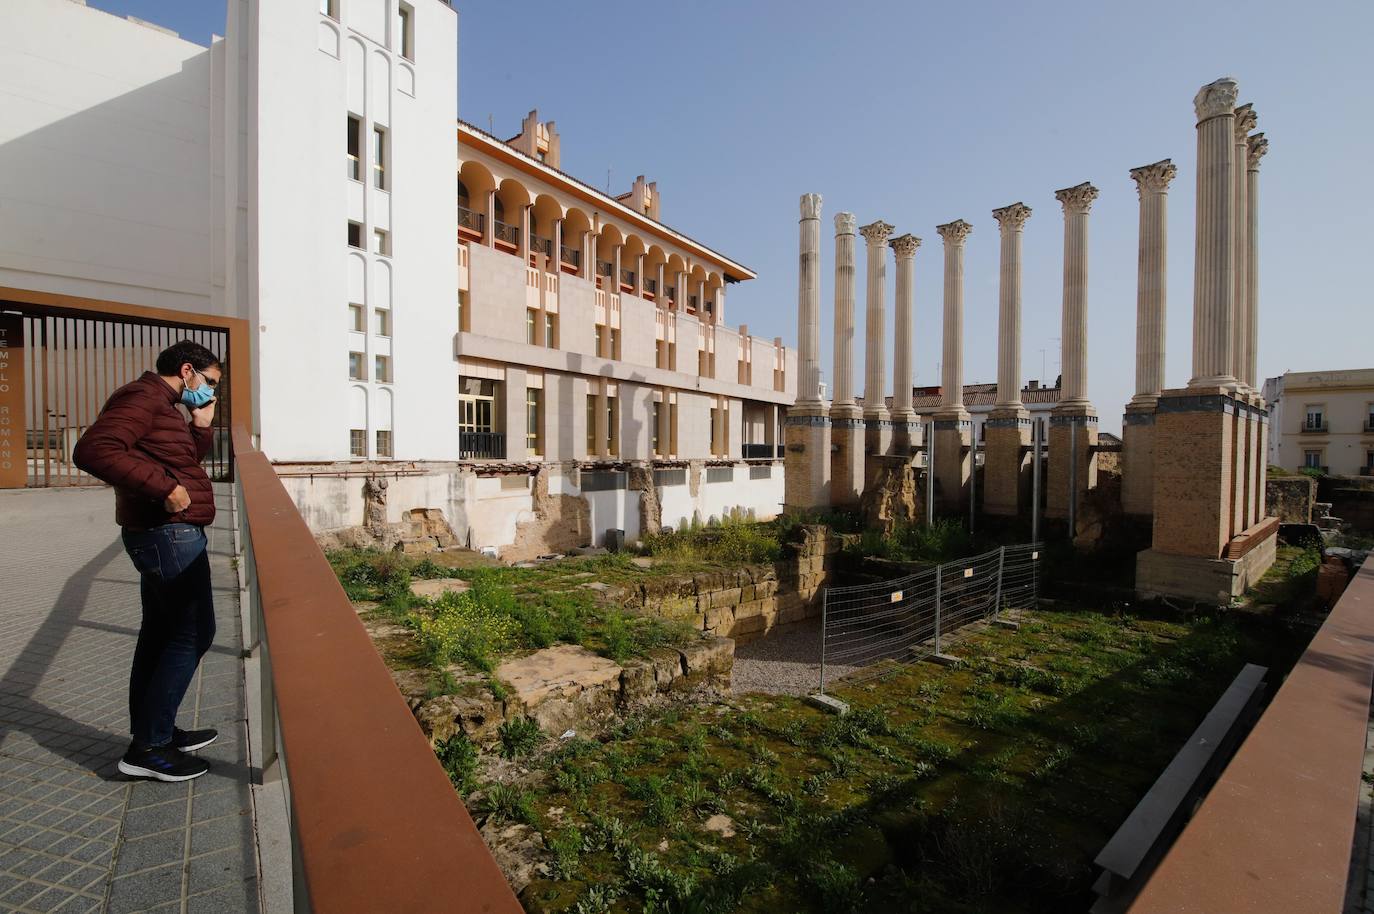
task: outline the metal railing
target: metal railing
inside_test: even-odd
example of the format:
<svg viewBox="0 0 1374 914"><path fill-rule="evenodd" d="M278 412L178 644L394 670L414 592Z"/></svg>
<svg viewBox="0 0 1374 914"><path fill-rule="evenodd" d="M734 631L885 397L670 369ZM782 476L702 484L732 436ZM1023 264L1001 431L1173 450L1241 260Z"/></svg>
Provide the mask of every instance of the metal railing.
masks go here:
<svg viewBox="0 0 1374 914"><path fill-rule="evenodd" d="M560 256L562 262L576 268L580 268L582 256L581 251L570 247L566 245L560 245Z"/></svg>
<svg viewBox="0 0 1374 914"><path fill-rule="evenodd" d="M596 274L605 277L612 277L614 274L614 264L610 261L596 260Z"/></svg>
<svg viewBox="0 0 1374 914"><path fill-rule="evenodd" d="M823 593L820 691L824 693L828 669L833 677L837 670L853 682L868 678L885 667L873 667L880 661L911 662L942 653L943 639L970 624L995 617L1002 610L1034 608L1038 598L1041 545L1036 543L1002 547L976 556L926 568L905 577L873 584L826 588Z"/></svg>
<svg viewBox="0 0 1374 914"><path fill-rule="evenodd" d="M460 228L465 228L478 233L483 233L485 226L485 214L478 212L466 207L458 206L458 223Z"/></svg>
<svg viewBox="0 0 1374 914"><path fill-rule="evenodd" d="M742 447L742 459L767 459L780 458L784 456L783 446L772 444L758 444L744 443Z"/></svg>
<svg viewBox="0 0 1374 914"><path fill-rule="evenodd" d="M636 279L636 275L635 271L622 268L620 275L620 281L622 285L634 287Z"/></svg>
<svg viewBox="0 0 1374 914"><path fill-rule="evenodd" d="M644 281L644 292L652 295L657 293L657 281L653 278L646 277Z"/></svg>
<svg viewBox="0 0 1374 914"><path fill-rule="evenodd" d="M1300 430L1303 433L1328 433L1330 429L1328 422L1314 423L1304 422Z"/></svg>
<svg viewBox="0 0 1374 914"><path fill-rule="evenodd" d="M291 858L292 907L297 911L357 912L450 910L459 898L464 909L516 914L522 910L306 524L266 457L256 449L242 425L233 427L238 558L247 619L245 645L260 697L251 710L248 728L254 779L282 783ZM366 749L343 751L339 741L347 734L365 734Z"/></svg>
<svg viewBox="0 0 1374 914"><path fill-rule="evenodd" d="M536 235L532 233L530 236L530 251L542 253L549 257L552 257L553 244L552 239Z"/></svg>
<svg viewBox="0 0 1374 914"><path fill-rule="evenodd" d="M499 220L494 220L494 230L493 235L495 240L502 241L514 245L518 245L520 232L519 226L506 223Z"/></svg>
<svg viewBox="0 0 1374 914"><path fill-rule="evenodd" d="M506 453L506 442L504 433L486 432L460 431L460 459L487 459L496 460L505 459Z"/></svg>

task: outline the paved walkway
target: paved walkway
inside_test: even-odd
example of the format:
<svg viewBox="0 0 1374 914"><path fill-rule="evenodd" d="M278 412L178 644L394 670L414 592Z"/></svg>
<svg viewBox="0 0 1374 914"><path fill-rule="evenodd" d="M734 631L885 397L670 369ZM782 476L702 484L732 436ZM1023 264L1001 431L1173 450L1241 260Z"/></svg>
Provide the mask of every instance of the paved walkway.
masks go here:
<svg viewBox="0 0 1374 914"><path fill-rule="evenodd" d="M124 780L114 766L127 744L127 677L140 617L137 577L121 547L113 520L113 494L107 489L30 490L0 493L0 703L0 911L49 912L258 912L257 857L246 755L244 685L237 584L233 563L229 488L217 485L218 519L209 536L218 633L181 708L182 728L213 726L220 730L220 741L199 753L213 764L210 774L183 785Z"/></svg>

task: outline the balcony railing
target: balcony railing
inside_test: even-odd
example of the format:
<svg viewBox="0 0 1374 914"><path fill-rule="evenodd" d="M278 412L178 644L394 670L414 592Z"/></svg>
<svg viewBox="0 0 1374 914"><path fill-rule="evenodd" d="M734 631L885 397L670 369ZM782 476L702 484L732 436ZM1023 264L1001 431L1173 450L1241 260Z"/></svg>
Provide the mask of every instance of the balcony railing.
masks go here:
<svg viewBox="0 0 1374 914"><path fill-rule="evenodd" d="M560 245L560 255L562 262L576 268L580 268L582 256L581 251L570 247L566 245Z"/></svg>
<svg viewBox="0 0 1374 914"><path fill-rule="evenodd" d="M500 460L505 459L506 453L505 433L487 432L460 431L460 459L489 460Z"/></svg>
<svg viewBox="0 0 1374 914"><path fill-rule="evenodd" d="M531 232L530 239L530 251L542 253L551 258L552 256L553 244L552 239L536 235Z"/></svg>
<svg viewBox="0 0 1374 914"><path fill-rule="evenodd" d="M622 269L620 280L621 284L633 288L636 281L636 274L633 270Z"/></svg>
<svg viewBox="0 0 1374 914"><path fill-rule="evenodd" d="M239 555L248 619L244 642L260 683L260 716L250 720L249 740L260 754L253 767L284 780L290 800L284 816L290 833L293 910L361 914L365 912L435 910L460 898L465 909L517 914L522 910L367 634L331 568L270 462L257 450L242 425L232 430ZM366 751L340 752L340 734L367 733Z"/></svg>
<svg viewBox="0 0 1374 914"><path fill-rule="evenodd" d="M485 214L478 212L466 207L458 206L458 223L460 228L465 228L480 234L484 232L485 226Z"/></svg>
<svg viewBox="0 0 1374 914"><path fill-rule="evenodd" d="M505 242L512 245L518 246L520 230L518 225L514 225L503 222L500 220L494 220L494 236L495 240Z"/></svg>
<svg viewBox="0 0 1374 914"><path fill-rule="evenodd" d="M614 264L610 261L596 260L596 273L601 276L610 277L614 275Z"/></svg>
<svg viewBox="0 0 1374 914"><path fill-rule="evenodd" d="M644 281L644 291L652 296L657 293L657 283L656 279L646 277Z"/></svg>
<svg viewBox="0 0 1374 914"><path fill-rule="evenodd" d="M784 450L782 445L766 444L742 444L742 459L772 459L784 457Z"/></svg>
<svg viewBox="0 0 1374 914"><path fill-rule="evenodd" d="M1329 433L1329 423L1324 421L1319 423L1304 422L1300 430L1303 433Z"/></svg>

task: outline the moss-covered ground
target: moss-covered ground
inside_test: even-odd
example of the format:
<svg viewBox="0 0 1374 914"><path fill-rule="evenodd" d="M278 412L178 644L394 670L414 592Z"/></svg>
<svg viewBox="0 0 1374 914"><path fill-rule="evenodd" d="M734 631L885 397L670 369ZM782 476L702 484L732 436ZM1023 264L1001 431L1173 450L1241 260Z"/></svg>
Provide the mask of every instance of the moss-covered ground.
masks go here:
<svg viewBox="0 0 1374 914"><path fill-rule="evenodd" d="M608 912L1058 912L1087 910L1093 858L1246 662L1268 665L1275 685L1305 646L1311 630L1269 610L1190 615L1144 609L1060 605L1028 614L1019 632L985 628L958 643L962 667L894 666L879 678L835 690L854 710L839 718L792 699L746 695L724 704L672 708L629 719L600 739L573 738L529 758L527 773L496 784L475 784L475 754L461 740L441 748L441 758L464 789L479 788L471 800L477 816L524 821L539 830L549 851L548 874L527 885L520 899L532 914ZM1297 550L1285 550L1278 577L1304 564Z"/></svg>

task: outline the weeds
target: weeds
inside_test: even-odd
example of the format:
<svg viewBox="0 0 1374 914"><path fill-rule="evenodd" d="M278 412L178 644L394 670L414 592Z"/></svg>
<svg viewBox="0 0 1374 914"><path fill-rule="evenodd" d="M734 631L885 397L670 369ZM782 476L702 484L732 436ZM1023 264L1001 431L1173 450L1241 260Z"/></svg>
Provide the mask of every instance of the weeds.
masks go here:
<svg viewBox="0 0 1374 914"><path fill-rule="evenodd" d="M533 826L537 824L537 819L533 806L533 796L526 790L514 785L500 783L489 786L485 798L485 808L489 815L499 821L505 820Z"/></svg>
<svg viewBox="0 0 1374 914"><path fill-rule="evenodd" d="M503 758L513 759L531 755L542 739L542 733L537 722L531 717L519 717L506 720L499 726L500 753Z"/></svg>
<svg viewBox="0 0 1374 914"><path fill-rule="evenodd" d="M476 788L476 774L479 760L477 747L469 740L466 734L459 731L446 739L438 741L435 746L436 754L455 788L461 796L470 793Z"/></svg>

